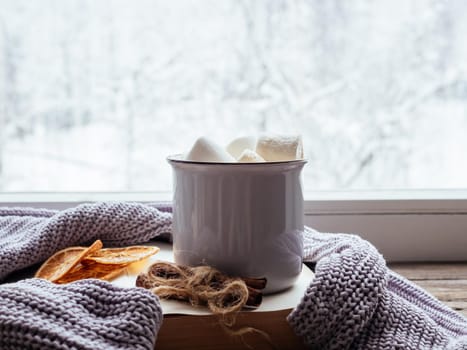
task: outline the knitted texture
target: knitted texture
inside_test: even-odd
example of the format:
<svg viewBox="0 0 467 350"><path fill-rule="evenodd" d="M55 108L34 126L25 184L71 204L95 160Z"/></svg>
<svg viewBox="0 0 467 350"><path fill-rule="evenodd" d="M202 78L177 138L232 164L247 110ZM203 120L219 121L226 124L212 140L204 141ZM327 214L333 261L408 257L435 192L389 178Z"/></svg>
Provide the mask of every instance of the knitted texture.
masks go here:
<svg viewBox="0 0 467 350"><path fill-rule="evenodd" d="M287 319L298 335L303 337L306 344L324 349L467 349L467 319L445 306L433 297L409 281L388 269L383 258L371 244L355 236L346 234L321 234L306 227L304 234L304 261L316 262L314 279L307 289L303 298Z"/></svg>
<svg viewBox="0 0 467 350"><path fill-rule="evenodd" d="M133 203L96 203L94 204L85 204L59 212L51 210L25 208L0 208L0 282L12 272L43 261L58 251L67 247L83 244L88 244L97 239L101 239L105 246L122 246L146 242L152 238L159 236L167 236L171 231L171 215L167 206L163 204L151 206Z"/></svg>
<svg viewBox="0 0 467 350"><path fill-rule="evenodd" d="M0 285L0 349L61 349L88 350L103 349L109 350L126 349L154 349L155 340L162 321L162 312L157 296L141 288L118 288L106 282L97 280L84 280L66 285L55 285L42 279L28 279L16 283Z"/></svg>
<svg viewBox="0 0 467 350"><path fill-rule="evenodd" d="M353 235L343 234L323 234L306 228L304 234L304 260L316 263L315 275L299 304L287 318L294 330L308 344L323 349L467 349L467 320L409 281L387 269L384 259L371 244ZM126 294L104 282L83 281L60 287L34 279L0 286L0 316L0 333L0 337L25 339L44 348L79 349L112 347L99 343L104 334L111 333L112 339L128 339L124 330L135 325L154 330L151 319L139 318L143 305L132 301L128 317L115 316L111 322L100 318L100 311L113 312L116 295ZM105 245L123 245L140 243L155 237L168 236L171 230L170 208L126 203L99 203L79 206L62 212L32 209L0 209L0 280L11 272L44 260L57 251L66 247L91 241L98 238L103 240ZM88 321L81 323L76 320L66 324L58 315L67 310L75 310L71 304L78 310L89 310L88 304L99 310L99 314L88 314ZM68 347L67 339L79 339L86 323L92 326L88 339L93 346L74 343ZM69 301L70 305L57 313L57 300ZM45 333L50 340L53 346L44 346L41 340ZM152 312L157 329L160 313ZM23 331L24 321L29 321L30 332ZM0 348L22 348L22 346L6 345ZM128 327L127 319L135 320L135 324ZM88 288L96 292L88 298ZM76 310L72 314L84 319ZM12 304L11 311L2 311ZM41 330L40 336L36 336L36 330ZM128 308L120 307L121 313ZM100 333L101 326L107 331ZM106 299L101 295L108 295L110 299ZM153 303L145 301L149 306Z"/></svg>

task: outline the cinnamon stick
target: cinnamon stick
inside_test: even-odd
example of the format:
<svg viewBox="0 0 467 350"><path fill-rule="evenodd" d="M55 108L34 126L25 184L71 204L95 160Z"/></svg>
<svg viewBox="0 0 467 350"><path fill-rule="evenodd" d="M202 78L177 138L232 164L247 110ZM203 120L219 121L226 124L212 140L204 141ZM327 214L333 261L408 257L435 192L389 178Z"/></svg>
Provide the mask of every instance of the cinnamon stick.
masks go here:
<svg viewBox="0 0 467 350"><path fill-rule="evenodd" d="M245 283L247 286L256 289L261 290L265 288L267 283L267 279L265 278L255 278L241 277L241 278Z"/></svg>
<svg viewBox="0 0 467 350"><path fill-rule="evenodd" d="M248 298L245 304L245 306L253 308L255 308L259 307L262 301L262 292L256 289L247 286L248 292Z"/></svg>

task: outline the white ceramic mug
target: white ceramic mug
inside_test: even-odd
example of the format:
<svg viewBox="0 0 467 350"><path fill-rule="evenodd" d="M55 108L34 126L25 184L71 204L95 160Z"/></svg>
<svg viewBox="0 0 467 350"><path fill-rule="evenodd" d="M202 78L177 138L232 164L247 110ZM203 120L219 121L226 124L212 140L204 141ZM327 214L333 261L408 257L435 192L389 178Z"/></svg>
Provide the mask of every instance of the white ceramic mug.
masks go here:
<svg viewBox="0 0 467 350"><path fill-rule="evenodd" d="M260 163L207 163L182 160L182 156L178 155L167 158L174 170L173 231L173 245L175 262L189 266L210 265L230 275L246 277L266 277L268 281L264 293L272 293L291 287L301 271L303 248L303 196L300 172L307 161L301 160Z"/></svg>

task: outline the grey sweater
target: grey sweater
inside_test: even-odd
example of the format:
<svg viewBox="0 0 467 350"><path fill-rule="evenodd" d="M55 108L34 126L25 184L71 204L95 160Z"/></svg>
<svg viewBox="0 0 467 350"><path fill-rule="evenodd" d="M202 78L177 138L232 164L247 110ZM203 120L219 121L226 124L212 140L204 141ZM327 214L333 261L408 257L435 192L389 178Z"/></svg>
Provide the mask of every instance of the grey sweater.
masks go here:
<svg viewBox="0 0 467 350"><path fill-rule="evenodd" d="M467 349L467 320L442 304L430 295L400 276L387 269L383 258L372 245L356 236L344 234L322 234L307 228L304 233L305 261L316 262L315 276L295 309L287 318L296 333L309 345L324 349ZM81 281L64 286L56 286L43 280L31 279L14 283L0 284L0 349L115 349L132 348L149 349L153 347L162 318L162 312L157 298L140 289L119 289L106 282L92 280ZM170 207L123 203L99 203L84 205L60 212L47 210L0 208L0 283L10 273L42 261L64 247L86 243L98 238L103 240L105 245L123 245L140 243L156 237L169 237L171 229Z"/></svg>

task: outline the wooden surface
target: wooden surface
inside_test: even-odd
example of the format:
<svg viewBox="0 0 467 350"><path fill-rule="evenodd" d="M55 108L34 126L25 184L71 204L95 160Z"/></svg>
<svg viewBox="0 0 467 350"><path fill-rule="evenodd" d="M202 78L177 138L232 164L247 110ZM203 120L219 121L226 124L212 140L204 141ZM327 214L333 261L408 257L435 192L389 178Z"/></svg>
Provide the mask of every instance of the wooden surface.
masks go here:
<svg viewBox="0 0 467 350"><path fill-rule="evenodd" d="M443 302L443 303L467 317L467 262L463 263L395 263L388 265L391 269L405 277L426 290Z"/></svg>
<svg viewBox="0 0 467 350"><path fill-rule="evenodd" d="M278 349L305 350L306 348L300 339L293 332L286 320L287 315L292 311L289 309L276 311L264 312L242 312L237 317L234 329L238 330L248 326L266 333L267 337L256 332L246 333L242 338L226 332L220 325L219 319L212 315L199 316L187 315L169 315L164 317L163 324L157 337L156 350L169 350L188 349L211 350L221 349L225 350L250 349L265 350Z"/></svg>

